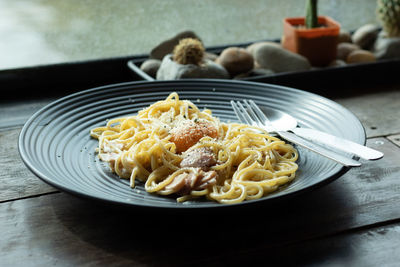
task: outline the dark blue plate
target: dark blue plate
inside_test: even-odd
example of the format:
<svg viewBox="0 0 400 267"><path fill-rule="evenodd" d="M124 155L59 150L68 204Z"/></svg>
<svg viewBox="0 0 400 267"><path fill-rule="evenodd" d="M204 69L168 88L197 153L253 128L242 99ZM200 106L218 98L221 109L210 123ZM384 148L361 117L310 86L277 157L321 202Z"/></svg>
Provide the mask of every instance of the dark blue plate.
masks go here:
<svg viewBox="0 0 400 267"><path fill-rule="evenodd" d="M130 188L127 180L121 179L111 172L106 164L98 159L95 153L97 141L89 136L90 129L104 125L107 119L135 114L139 110L148 106L156 101L165 99L171 92L177 91L181 99L189 99L199 107L212 109L214 115L220 117L221 121L238 121L230 105L230 100L253 99L257 104L286 112L295 117L301 126L321 130L365 145L365 133L361 123L351 112L334 102L318 95L290 88L267 84L240 81L199 79L191 80L140 82L123 83L86 90L60 99L46 106L32 116L23 127L19 139L19 149L22 159L30 170L47 183L61 190L78 195L108 202L135 206L185 209L206 208L220 208L229 206L206 200L199 200L177 203L175 198L150 194L145 191L143 184L138 184L134 189ZM334 180L349 169L334 162L299 148L300 155L298 172L295 180L283 189L257 200L246 201L232 206L277 200L310 190Z"/></svg>

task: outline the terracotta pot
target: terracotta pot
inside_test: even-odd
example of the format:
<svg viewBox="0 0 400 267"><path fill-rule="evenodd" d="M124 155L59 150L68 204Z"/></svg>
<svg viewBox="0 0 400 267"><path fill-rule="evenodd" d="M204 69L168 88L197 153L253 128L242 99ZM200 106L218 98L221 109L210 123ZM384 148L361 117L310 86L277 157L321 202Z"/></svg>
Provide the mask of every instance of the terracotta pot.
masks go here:
<svg viewBox="0 0 400 267"><path fill-rule="evenodd" d="M336 58L336 52L338 40L338 36L340 31L340 24L331 18L324 16L318 16L318 23L324 26L310 29L305 28L305 18L303 17L285 18L283 23L284 29L282 44L283 47L291 51L305 56L313 66L326 66Z"/></svg>

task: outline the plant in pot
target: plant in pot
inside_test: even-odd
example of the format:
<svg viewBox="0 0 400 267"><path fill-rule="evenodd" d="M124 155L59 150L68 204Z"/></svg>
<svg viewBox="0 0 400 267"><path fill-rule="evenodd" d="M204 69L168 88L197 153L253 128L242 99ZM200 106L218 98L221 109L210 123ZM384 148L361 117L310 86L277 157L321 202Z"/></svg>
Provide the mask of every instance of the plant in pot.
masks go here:
<svg viewBox="0 0 400 267"><path fill-rule="evenodd" d="M340 31L340 24L331 18L326 16L318 16L317 5L317 0L307 0L305 17L299 17L285 18L283 24L283 31L282 46L286 49L304 56L310 61L311 65L319 67L326 66L335 60L338 40L338 36Z"/></svg>
<svg viewBox="0 0 400 267"><path fill-rule="evenodd" d="M383 29L379 35L374 45L375 55L378 59L383 59L400 58L400 0L377 0L377 11L378 17L382 25Z"/></svg>

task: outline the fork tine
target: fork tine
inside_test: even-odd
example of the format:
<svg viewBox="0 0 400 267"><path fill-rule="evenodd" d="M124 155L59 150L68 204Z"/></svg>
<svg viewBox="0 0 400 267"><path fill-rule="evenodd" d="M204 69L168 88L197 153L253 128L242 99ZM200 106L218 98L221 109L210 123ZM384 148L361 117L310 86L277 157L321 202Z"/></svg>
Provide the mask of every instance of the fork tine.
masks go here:
<svg viewBox="0 0 400 267"><path fill-rule="evenodd" d="M246 104L247 108L246 110L249 115L253 118L253 122L258 125L258 126L262 128L263 126L263 124L259 117L255 114L252 107L249 103L249 101L245 99L243 102Z"/></svg>
<svg viewBox="0 0 400 267"><path fill-rule="evenodd" d="M269 121L269 120L266 116L261 110L258 106L253 100L249 100L250 103L252 107L252 109L254 109L257 114L261 119L261 120L265 121Z"/></svg>
<svg viewBox="0 0 400 267"><path fill-rule="evenodd" d="M246 123L250 125L254 123L254 121L250 116L247 111L241 103L241 102L238 101L237 104L239 106L243 116L244 116Z"/></svg>
<svg viewBox="0 0 400 267"><path fill-rule="evenodd" d="M232 100L231 101L230 100L231 104L231 105L236 115L242 123L247 123L247 120L246 119L240 110L240 109L236 103Z"/></svg>
<svg viewBox="0 0 400 267"><path fill-rule="evenodd" d="M289 142L293 143L306 148L322 156L326 157L339 163L345 166L360 166L361 163L350 158L348 158L342 155L313 143L295 135L294 133L283 131L275 131L278 136L284 139ZM260 127L265 129L269 126L272 127L271 123L266 116L256 104L253 100L244 100L244 104L248 107L247 111L243 106L238 100L236 104L232 99L231 104L236 114L240 120L244 123L262 125L266 124L265 127ZM249 114L249 112L255 119L253 120ZM260 122L260 119L264 120L264 122Z"/></svg>

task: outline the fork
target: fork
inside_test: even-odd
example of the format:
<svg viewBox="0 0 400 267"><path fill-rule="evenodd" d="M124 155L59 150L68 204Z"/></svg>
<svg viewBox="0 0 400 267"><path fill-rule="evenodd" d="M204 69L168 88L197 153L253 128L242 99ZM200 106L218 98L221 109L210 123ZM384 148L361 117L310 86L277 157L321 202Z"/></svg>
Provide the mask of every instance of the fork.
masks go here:
<svg viewBox="0 0 400 267"><path fill-rule="evenodd" d="M290 132L276 130L265 115L256 104L254 101L242 100L246 106L246 109L241 102L231 100L231 104L234 111L239 120L243 123L251 125L257 126L268 131L272 131L279 135L282 138L292 143L300 146L318 154L336 162L345 166L350 167L361 166L360 162L344 156L333 151L328 150L323 147L313 143L298 136Z"/></svg>

